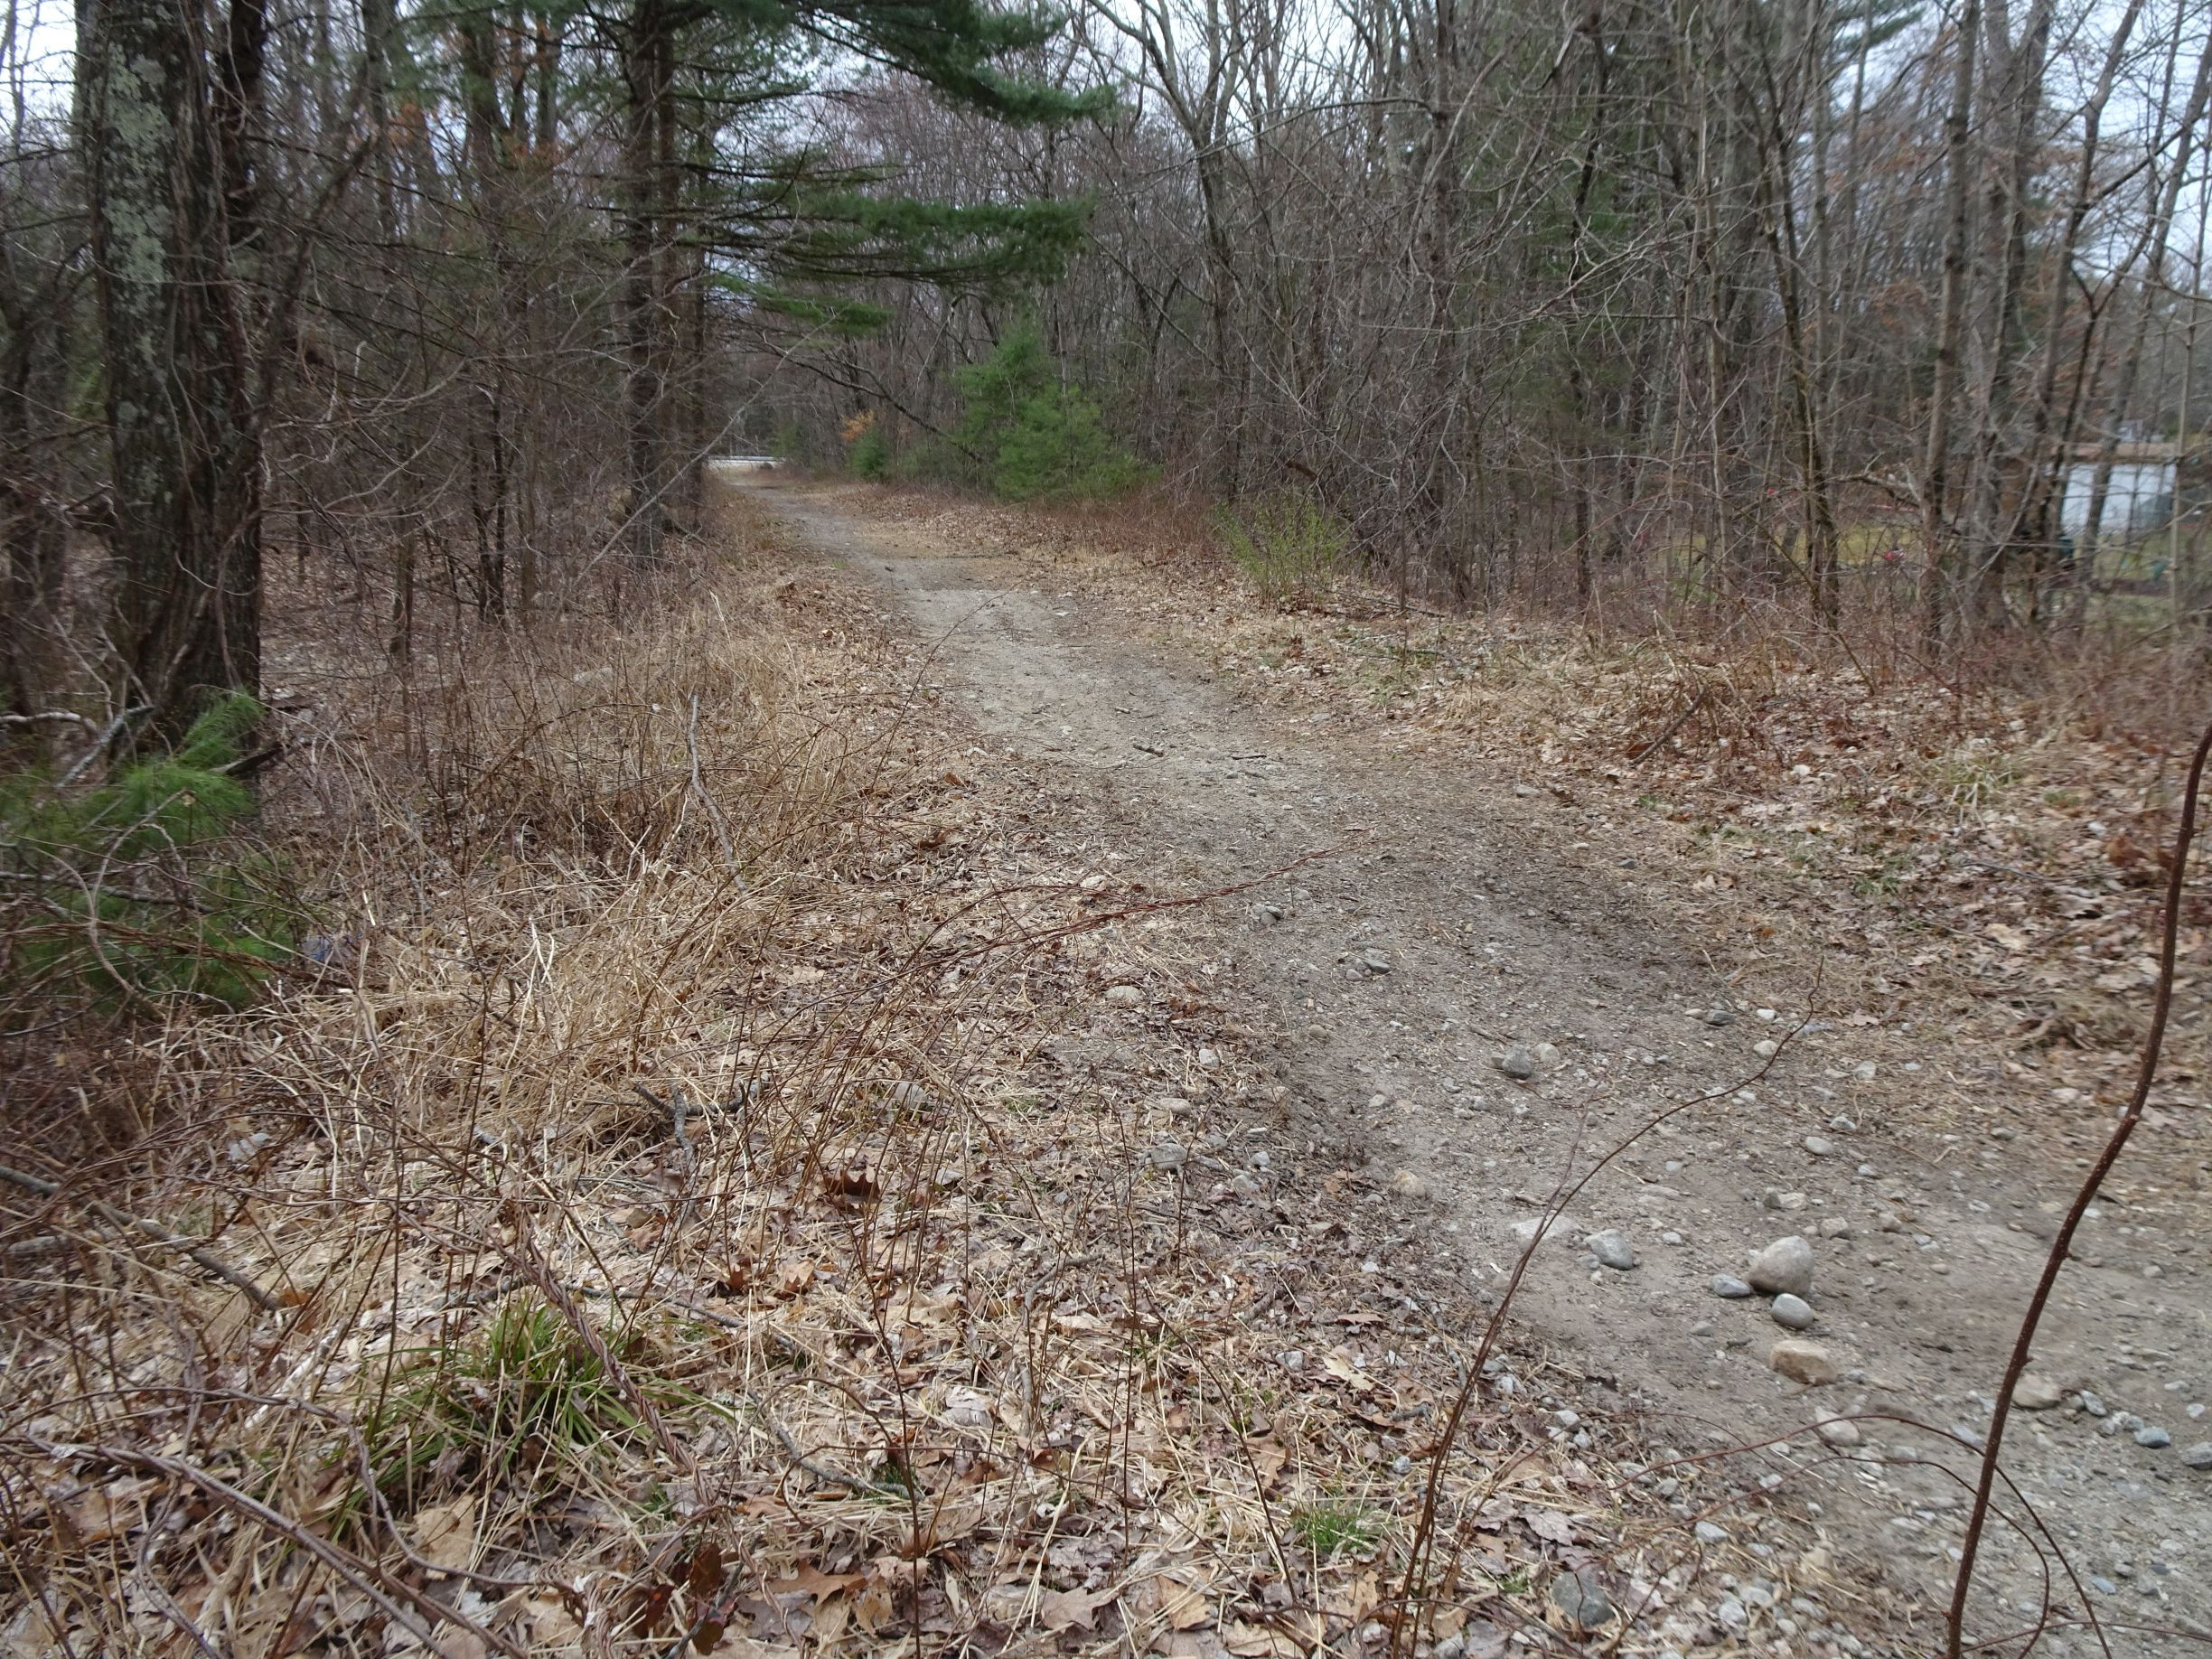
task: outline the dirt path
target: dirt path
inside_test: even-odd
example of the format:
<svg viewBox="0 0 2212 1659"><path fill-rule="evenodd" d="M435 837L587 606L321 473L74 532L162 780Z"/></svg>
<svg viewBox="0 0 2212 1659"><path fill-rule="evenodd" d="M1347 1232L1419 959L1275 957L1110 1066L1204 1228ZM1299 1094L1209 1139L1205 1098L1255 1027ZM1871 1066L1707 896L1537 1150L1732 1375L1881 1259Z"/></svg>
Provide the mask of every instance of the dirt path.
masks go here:
<svg viewBox="0 0 2212 1659"><path fill-rule="evenodd" d="M1275 1011L1292 1117L1314 1144L1402 1174L1403 1230L1455 1249L1469 1285L1496 1286L1569 1161L1620 1141L1671 1104L1720 1092L1627 1151L1574 1201L1568 1228L1539 1255L1515 1314L1648 1411L1652 1439L1693 1455L1858 1413L1856 1447L1802 1449L1775 1504L1814 1515L1844 1554L1873 1561L1923 1594L1945 1579L1964 1518L1968 1453L1915 1423L1971 1439L1987 1426L1992 1387L2070 1172L2039 1166L2022 1140L1969 1142L1916 1124L1915 1073L1973 1073L1977 1057L1935 1048L1899 1067L1866 1065L1849 1026L1810 1023L1769 1065L1757 1045L1786 1036L1804 1010L1739 1008L1701 945L1621 874L1637 849L1555 837L1526 786L1439 764L1415 741L1378 750L1254 705L1133 638L1110 607L1044 590L1019 558L947 551L842 508L838 488L757 481L770 509L826 553L867 570L935 646L936 680L1013 754L1066 777L1083 820L1068 828L1156 884L1223 885L1334 848L1221 919L1239 974ZM2188 1467L2187 1449L2212 1438L2207 1288L2187 1240L2157 1236L2107 1204L2059 1289L2036 1367L2067 1393L2063 1406L2015 1418L2007 1467L2067 1551L2084 1594L2059 1579L2051 1598L2063 1620L2091 1605L2118 1654L2165 1651L2146 1627L2205 1627L2212 1615L2212 1473ZM1812 1242L1816 1340L1843 1372L1834 1386L1805 1391L1768 1368L1779 1328L1765 1298L1721 1299L1713 1277L1744 1273L1747 1251L1794 1233ZM2010 1537L1997 1544L1990 1583L2032 1626L2041 1570ZM1636 1252L1630 1270L1598 1266L1581 1238L1611 1229ZM1532 1050L1536 1075L1515 1083L1497 1064L1511 1047ZM2050 1636L2039 1653L2097 1652L2080 1628Z"/></svg>

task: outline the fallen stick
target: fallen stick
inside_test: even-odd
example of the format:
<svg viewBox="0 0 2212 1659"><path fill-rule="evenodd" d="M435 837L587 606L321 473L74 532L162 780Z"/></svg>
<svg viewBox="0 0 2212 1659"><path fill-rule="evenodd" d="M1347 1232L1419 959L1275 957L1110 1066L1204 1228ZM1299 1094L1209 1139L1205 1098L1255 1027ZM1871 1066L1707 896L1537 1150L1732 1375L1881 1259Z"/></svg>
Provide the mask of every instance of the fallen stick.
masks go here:
<svg viewBox="0 0 2212 1659"><path fill-rule="evenodd" d="M276 1311L282 1305L250 1278L220 1260L196 1241L173 1233L155 1221L128 1214L96 1198L83 1197L77 1200L99 1217L125 1231L135 1231L167 1247L181 1251L196 1263L243 1292L263 1311ZM0 1166L0 1178L41 1196L56 1197L62 1195L59 1184L5 1166Z"/></svg>

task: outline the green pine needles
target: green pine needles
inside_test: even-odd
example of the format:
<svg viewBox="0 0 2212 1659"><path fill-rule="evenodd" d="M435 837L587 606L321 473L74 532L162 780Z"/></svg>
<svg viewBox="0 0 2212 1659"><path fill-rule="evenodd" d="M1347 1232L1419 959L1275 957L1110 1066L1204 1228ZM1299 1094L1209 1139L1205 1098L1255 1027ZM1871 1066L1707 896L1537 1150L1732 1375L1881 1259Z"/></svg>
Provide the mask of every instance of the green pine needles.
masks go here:
<svg viewBox="0 0 2212 1659"><path fill-rule="evenodd" d="M85 1000L109 1007L182 995L236 1007L248 999L270 966L292 949L294 912L275 890L266 858L225 858L219 848L253 810L253 795L232 773L263 710L252 698L232 692L202 712L173 751L136 760L94 788L71 792L37 769L0 775L0 895L9 916L0 953L0 994L16 1007L32 992L42 1002Z"/></svg>
<svg viewBox="0 0 2212 1659"><path fill-rule="evenodd" d="M1023 327L1008 333L989 358L958 370L957 384L965 400L965 414L956 435L961 444L981 458L991 489L1013 501L1097 501L1124 492L1144 479L1142 464L1111 439L1095 400L1068 381L1061 364L1046 352L1036 330Z"/></svg>

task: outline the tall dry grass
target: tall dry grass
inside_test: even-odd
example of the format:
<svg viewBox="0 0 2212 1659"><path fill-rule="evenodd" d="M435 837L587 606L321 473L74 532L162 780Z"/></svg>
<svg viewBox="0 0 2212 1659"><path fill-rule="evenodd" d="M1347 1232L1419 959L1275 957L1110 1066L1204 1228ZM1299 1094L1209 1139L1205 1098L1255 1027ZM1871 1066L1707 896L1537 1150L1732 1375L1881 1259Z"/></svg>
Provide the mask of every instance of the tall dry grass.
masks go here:
<svg viewBox="0 0 2212 1659"><path fill-rule="evenodd" d="M888 642L851 625L852 599L782 565L757 539L743 558L707 549L612 617L553 618L528 634L445 635L403 673L379 661L368 631L295 632L283 651L286 761L265 789L264 849L299 883L305 947L242 1016L177 1005L158 1027L124 1018L57 1042L33 1021L11 1045L12 1095L47 1108L14 1116L6 1163L58 1190L5 1194L9 1354L0 1392L0 1521L9 1531L15 1650L258 1652L434 1642L501 1649L593 1610L558 1597L495 1629L488 1580L446 1577L426 1606L420 1561L491 1540L550 1559L544 1531L584 1532L593 1494L617 1537L577 1551L634 1570L653 1553L634 1535L641 1489L671 1515L701 1508L698 1412L731 1419L730 1343L744 1371L773 1361L737 1319L689 1305L777 1265L775 1208L827 1194L846 1203L863 1272L891 1248L867 1234L895 1180L927 1212L943 1126L923 1083L946 1030L923 921L864 897L924 801L938 736L912 726ZM234 1270L231 1283L118 1215L144 1217ZM597 1611L602 1631L638 1618L626 1606Z"/></svg>

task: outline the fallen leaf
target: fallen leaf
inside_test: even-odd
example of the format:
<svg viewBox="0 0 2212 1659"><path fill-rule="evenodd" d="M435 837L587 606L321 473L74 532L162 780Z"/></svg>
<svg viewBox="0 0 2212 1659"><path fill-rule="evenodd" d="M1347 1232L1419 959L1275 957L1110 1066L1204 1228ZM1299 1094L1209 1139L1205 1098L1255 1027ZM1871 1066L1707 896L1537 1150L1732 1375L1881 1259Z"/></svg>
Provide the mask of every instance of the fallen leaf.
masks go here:
<svg viewBox="0 0 2212 1659"><path fill-rule="evenodd" d="M448 1571L464 1570L474 1565L478 1500L475 1494L465 1494L445 1504L419 1509L415 1515L416 1554L431 1566Z"/></svg>
<svg viewBox="0 0 2212 1659"><path fill-rule="evenodd" d="M1288 1451L1271 1437L1253 1437L1246 1439L1245 1445L1263 1492L1270 1488L1288 1461Z"/></svg>
<svg viewBox="0 0 2212 1659"><path fill-rule="evenodd" d="M1357 1392L1368 1392L1375 1387L1375 1381L1356 1367L1351 1350L1341 1346L1332 1350L1325 1356L1324 1366L1328 1374L1349 1384Z"/></svg>
<svg viewBox="0 0 2212 1659"><path fill-rule="evenodd" d="M858 1588L866 1582L866 1574L859 1572L829 1575L809 1562L800 1567L795 1573L769 1581L767 1588L772 1594L804 1593L820 1602Z"/></svg>
<svg viewBox="0 0 2212 1659"><path fill-rule="evenodd" d="M1557 1545L1568 1545L1574 1542L1575 1535L1572 1524L1565 1515L1558 1512L1543 1508L1531 1508L1522 1511L1521 1521L1536 1537Z"/></svg>
<svg viewBox="0 0 2212 1659"><path fill-rule="evenodd" d="M1091 1630L1096 1607L1113 1598L1111 1592L1062 1591L1045 1591L1039 1598L1039 1621L1048 1631L1058 1631L1073 1627Z"/></svg>
<svg viewBox="0 0 2212 1659"><path fill-rule="evenodd" d="M801 1293L810 1287L815 1275L815 1265L811 1260L796 1259L785 1262L779 1268L775 1289L779 1296L792 1297Z"/></svg>
<svg viewBox="0 0 2212 1659"><path fill-rule="evenodd" d="M1213 1622L1213 1613L1202 1588L1166 1578L1156 1579L1160 1609L1173 1628L1185 1631L1200 1628Z"/></svg>

